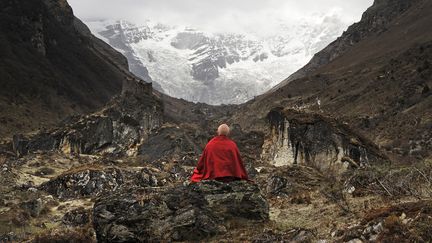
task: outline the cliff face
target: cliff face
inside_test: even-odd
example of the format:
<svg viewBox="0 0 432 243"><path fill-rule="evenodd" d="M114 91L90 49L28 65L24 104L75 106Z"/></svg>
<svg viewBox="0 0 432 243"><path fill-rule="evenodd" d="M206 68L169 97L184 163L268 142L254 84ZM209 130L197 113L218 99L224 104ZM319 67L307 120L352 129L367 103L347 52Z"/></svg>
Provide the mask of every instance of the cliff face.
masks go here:
<svg viewBox="0 0 432 243"><path fill-rule="evenodd" d="M280 109L274 109L268 114L267 118L271 127L271 132L265 144L262 156L265 161L272 161L275 166L294 165L303 165L313 167L322 172L336 174L344 172L349 168L356 168L365 167L376 164L385 164L389 161L379 150L373 143L353 132L350 128L334 119L324 117L318 114L309 114L300 112L293 110L284 110Z"/></svg>
<svg viewBox="0 0 432 243"><path fill-rule="evenodd" d="M0 2L0 56L0 82L1 86L0 95L0 119L2 123L0 130L0 137L11 135L14 131L28 131L51 125L69 115L94 110L100 107L121 91L121 85L127 69L127 61L122 55L91 35L87 27L74 17L71 7L64 0L43 0L29 1L8 0Z"/></svg>
<svg viewBox="0 0 432 243"><path fill-rule="evenodd" d="M30 152L59 150L69 154L90 154L131 155L136 154L140 143L145 142L149 134L161 126L163 119L163 110L161 101L152 94L151 84L127 79L124 82L122 94L111 101L101 110L89 115L73 117L65 121L64 124L57 128L39 132L33 136L26 137L22 135L15 135L12 146L15 153L19 156L27 155Z"/></svg>

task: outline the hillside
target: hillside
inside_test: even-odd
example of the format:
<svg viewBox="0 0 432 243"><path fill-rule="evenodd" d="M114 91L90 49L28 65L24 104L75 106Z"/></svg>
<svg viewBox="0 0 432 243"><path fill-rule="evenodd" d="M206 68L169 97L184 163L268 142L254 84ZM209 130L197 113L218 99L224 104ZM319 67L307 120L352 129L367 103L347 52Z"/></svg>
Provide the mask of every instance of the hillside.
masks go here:
<svg viewBox="0 0 432 243"><path fill-rule="evenodd" d="M338 39L316 55L306 66L271 91L244 105L245 110L238 116L248 127L260 122L247 115L252 111L263 111L258 117L265 117L268 109L272 107L283 107L321 113L341 119L385 149L390 154L406 161L415 160L422 160L431 156L432 96L431 95L432 30L428 27L432 10L432 3L428 1L384 1L378 0L364 14L362 20L352 26Z"/></svg>
<svg viewBox="0 0 432 243"><path fill-rule="evenodd" d="M92 35L89 30L81 21L74 17L71 7L64 1L45 0L27 1L12 1L1 1L0 6L0 72L1 81L0 100L0 137L10 136L17 131L27 132L52 125L69 115L92 111L102 106L114 96L120 92L125 70L127 70L127 60L119 53Z"/></svg>

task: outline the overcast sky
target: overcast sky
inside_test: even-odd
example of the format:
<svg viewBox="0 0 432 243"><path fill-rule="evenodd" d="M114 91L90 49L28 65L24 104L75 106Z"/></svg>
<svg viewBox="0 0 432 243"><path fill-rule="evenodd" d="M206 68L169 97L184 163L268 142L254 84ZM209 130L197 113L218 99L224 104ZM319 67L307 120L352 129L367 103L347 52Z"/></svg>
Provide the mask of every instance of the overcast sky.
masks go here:
<svg viewBox="0 0 432 243"><path fill-rule="evenodd" d="M360 20L362 14L368 7L372 5L373 0L216 0L100 0L68 0L76 15L85 21L103 19L124 19L138 24L147 19L167 24L181 24L199 28L228 29L241 29L244 24L249 22L263 28L269 23L269 19L295 20L301 18L307 18L314 14L320 14L333 13L339 15L343 21L352 23Z"/></svg>

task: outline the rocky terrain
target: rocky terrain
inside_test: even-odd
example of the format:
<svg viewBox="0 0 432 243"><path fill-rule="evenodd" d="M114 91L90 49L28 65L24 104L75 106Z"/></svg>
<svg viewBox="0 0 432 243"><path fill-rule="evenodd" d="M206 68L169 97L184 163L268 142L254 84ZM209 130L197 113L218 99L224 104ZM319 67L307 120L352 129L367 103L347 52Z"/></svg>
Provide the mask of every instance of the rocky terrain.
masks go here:
<svg viewBox="0 0 432 243"><path fill-rule="evenodd" d="M89 112L72 115L52 125L29 132L27 128L18 129L8 125L0 145L0 242L167 242L172 241L195 242L432 242L431 226L432 210L432 162L430 152L430 121L431 34L427 25L432 7L429 1L377 0L356 26L367 29L361 39L349 46L343 41L337 45L345 46L335 57L305 72L304 76L245 104L214 106L177 99L158 92L150 84L128 72L126 63L119 63L118 53L107 47L102 69L108 61L119 77L121 88L103 105ZM231 137L237 142L251 180L226 183L211 181L190 185L189 178L203 148L220 122L229 122L232 130ZM52 1L34 1L32 6L44 9L45 16L57 16L59 20L49 23L61 26L60 10L70 9L64 0ZM7 1L1 14L29 8L27 2ZM72 73L79 73L82 65L68 65ZM356 29L352 27L345 34L356 35ZM43 67L49 66L42 58L37 63ZM31 45L31 39L23 39L23 45ZM82 44L76 48L89 50L89 46ZM390 39L397 43L383 42Z"/></svg>
<svg viewBox="0 0 432 243"><path fill-rule="evenodd" d="M0 91L0 119L1 123L0 136L11 136L16 131L28 132L53 125L73 114L82 114L98 109L107 103L112 97L120 92L124 77L133 75L127 72L128 67L126 58L103 42L93 36L88 28L78 19L74 17L71 7L65 1L49 0L40 0L23 3L15 0L7 0L0 3L1 12L0 17L0 51L1 55L0 64L0 74L2 87Z"/></svg>

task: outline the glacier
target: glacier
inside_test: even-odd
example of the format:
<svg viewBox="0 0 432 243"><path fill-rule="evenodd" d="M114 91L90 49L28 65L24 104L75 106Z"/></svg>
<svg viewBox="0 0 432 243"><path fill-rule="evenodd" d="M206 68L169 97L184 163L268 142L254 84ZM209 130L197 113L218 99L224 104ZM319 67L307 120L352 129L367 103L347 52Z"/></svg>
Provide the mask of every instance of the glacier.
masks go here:
<svg viewBox="0 0 432 243"><path fill-rule="evenodd" d="M127 57L132 72L148 82L152 82L155 88L168 95L194 102L201 102L213 105L226 104L238 104L243 103L267 91L307 63L313 56L317 52L336 39L346 28L350 24L341 20L335 13L318 15L313 18L306 18L290 23L280 21L274 32L263 35L256 30L245 33L214 33L185 26L171 25L155 23L150 20L137 24L122 20L109 20L85 21L95 35L115 48Z"/></svg>

